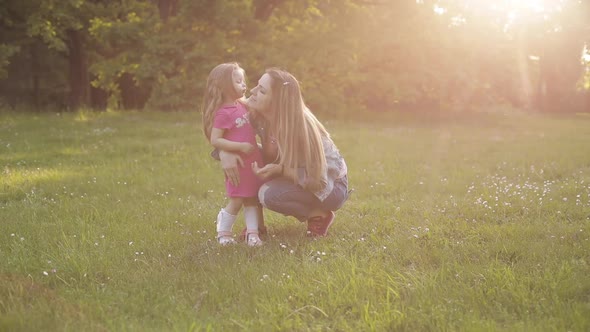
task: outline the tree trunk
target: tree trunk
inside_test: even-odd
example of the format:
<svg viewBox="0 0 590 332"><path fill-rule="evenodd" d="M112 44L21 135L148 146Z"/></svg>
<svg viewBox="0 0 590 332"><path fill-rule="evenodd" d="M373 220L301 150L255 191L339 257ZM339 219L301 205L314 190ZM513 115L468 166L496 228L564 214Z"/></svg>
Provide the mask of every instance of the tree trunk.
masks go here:
<svg viewBox="0 0 590 332"><path fill-rule="evenodd" d="M143 109L151 93L150 89L143 87L139 87L135 84L133 75L128 73L124 73L117 81L121 91L121 104L124 109Z"/></svg>
<svg viewBox="0 0 590 332"><path fill-rule="evenodd" d="M74 110L82 106L88 105L89 99L89 86L88 65L83 43L83 38L79 30L67 30L68 42L67 42L69 54L68 53L69 71L70 98L69 103L70 108Z"/></svg>
<svg viewBox="0 0 590 332"><path fill-rule="evenodd" d="M31 74L32 94L33 106L38 112L40 105L40 99L39 76L39 71L40 71L39 67L38 50L37 42L35 39L31 44L30 48L31 66Z"/></svg>
<svg viewBox="0 0 590 332"><path fill-rule="evenodd" d="M254 14L254 18L261 21L266 21L271 15L273 10L285 0L255 0L254 3L255 10Z"/></svg>
<svg viewBox="0 0 590 332"><path fill-rule="evenodd" d="M163 22L166 22L170 16L174 16L176 13L177 4L178 0L159 0L158 3L160 18Z"/></svg>
<svg viewBox="0 0 590 332"><path fill-rule="evenodd" d="M108 95L106 91L102 89L93 87L94 86L90 86L90 106L94 109L102 110L106 110L107 106L108 99ZM92 77L91 80L96 79L96 77Z"/></svg>
<svg viewBox="0 0 590 332"><path fill-rule="evenodd" d="M546 36L544 41L542 54L540 60L540 76L537 94L538 107L543 111L566 113L579 111L584 108L582 95L577 89L577 83L583 73L584 69L580 61L580 57L584 44L579 31L575 29L571 29L552 33Z"/></svg>

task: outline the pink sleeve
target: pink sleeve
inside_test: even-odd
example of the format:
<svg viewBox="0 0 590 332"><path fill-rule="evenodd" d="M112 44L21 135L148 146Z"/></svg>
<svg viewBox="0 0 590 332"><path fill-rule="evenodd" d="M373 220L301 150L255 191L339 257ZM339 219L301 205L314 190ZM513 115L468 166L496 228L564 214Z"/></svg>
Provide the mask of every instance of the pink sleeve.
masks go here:
<svg viewBox="0 0 590 332"><path fill-rule="evenodd" d="M229 114L223 110L219 110L216 114L214 118L213 128L224 129L230 129L234 126L233 125L231 118Z"/></svg>

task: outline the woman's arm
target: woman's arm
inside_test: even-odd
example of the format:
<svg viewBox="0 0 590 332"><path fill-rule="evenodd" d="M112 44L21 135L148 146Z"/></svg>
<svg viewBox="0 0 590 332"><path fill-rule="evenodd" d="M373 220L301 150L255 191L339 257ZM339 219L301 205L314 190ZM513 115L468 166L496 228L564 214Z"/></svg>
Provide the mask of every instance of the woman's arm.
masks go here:
<svg viewBox="0 0 590 332"><path fill-rule="evenodd" d="M283 170L283 166L279 164L273 164L275 163L268 164L264 166L261 168L259 167L257 162L254 162L251 166L255 174L261 178L261 179L266 180L272 177L282 175Z"/></svg>

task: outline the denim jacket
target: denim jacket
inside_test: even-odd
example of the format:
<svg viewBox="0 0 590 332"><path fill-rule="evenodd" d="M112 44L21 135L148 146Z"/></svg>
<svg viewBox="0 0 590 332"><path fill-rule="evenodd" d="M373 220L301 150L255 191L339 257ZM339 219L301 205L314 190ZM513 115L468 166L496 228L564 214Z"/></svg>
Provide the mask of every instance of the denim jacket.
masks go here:
<svg viewBox="0 0 590 332"><path fill-rule="evenodd" d="M322 141L326 160L326 174L322 176L322 182L326 182L326 186L322 189L314 193L317 198L321 201L324 201L331 193L334 187L334 182L338 179L342 178L347 175L347 166L343 157L330 137L322 137ZM299 175L299 184L301 184L302 177Z"/></svg>

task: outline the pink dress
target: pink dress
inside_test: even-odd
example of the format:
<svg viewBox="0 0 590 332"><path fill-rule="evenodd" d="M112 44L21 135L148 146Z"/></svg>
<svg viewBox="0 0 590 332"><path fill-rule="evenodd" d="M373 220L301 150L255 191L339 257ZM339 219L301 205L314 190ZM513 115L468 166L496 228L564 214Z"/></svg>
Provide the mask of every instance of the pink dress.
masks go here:
<svg viewBox="0 0 590 332"><path fill-rule="evenodd" d="M214 120L213 127L224 130L224 138L231 141L238 142L247 142L257 147L256 136L255 132L249 121L247 110L244 105L238 103L235 105L221 107L216 113ZM264 166L261 152L258 148L249 155L239 153L244 163L244 167L239 167L240 184L234 187L226 176L226 192L228 197L256 197L262 182L254 173L250 165L256 161L259 167Z"/></svg>

